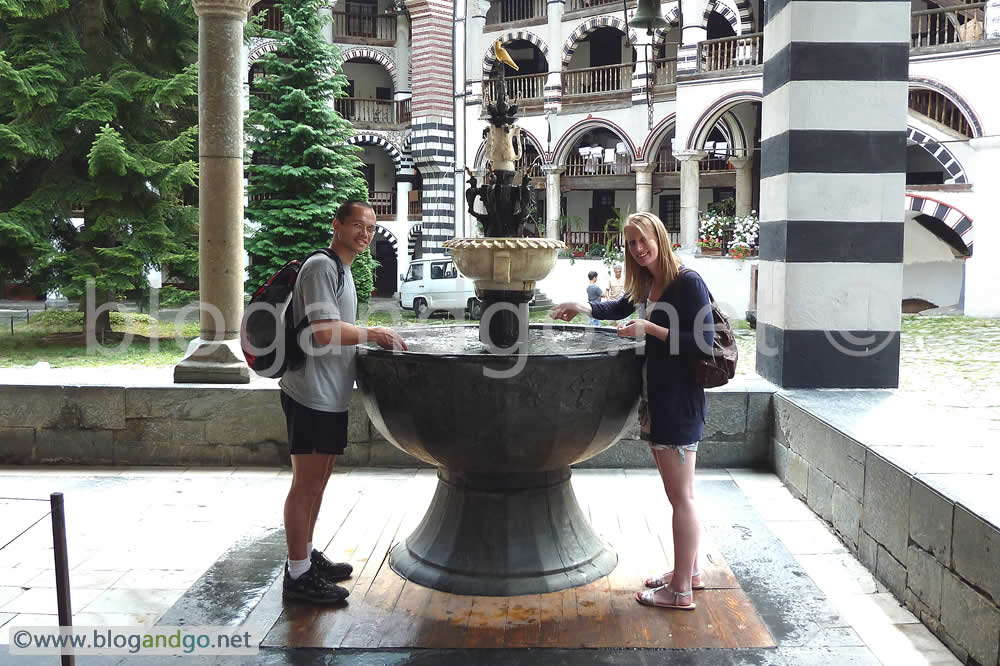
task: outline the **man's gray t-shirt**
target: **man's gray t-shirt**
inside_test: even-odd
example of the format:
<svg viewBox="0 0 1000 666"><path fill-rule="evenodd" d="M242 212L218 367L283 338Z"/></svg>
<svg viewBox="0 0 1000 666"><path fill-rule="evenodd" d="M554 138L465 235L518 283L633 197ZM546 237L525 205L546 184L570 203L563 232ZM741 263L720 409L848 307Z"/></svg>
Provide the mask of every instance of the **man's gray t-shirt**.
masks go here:
<svg viewBox="0 0 1000 666"><path fill-rule="evenodd" d="M595 302L600 300L603 294L601 287L596 284L591 284L587 286L587 294L588 302Z"/></svg>
<svg viewBox="0 0 1000 666"><path fill-rule="evenodd" d="M301 368L286 371L279 382L280 388L298 403L313 409L326 412L347 412L356 376L356 345L343 346L338 344L336 339L327 347L317 347L313 341L311 353L308 345L304 347L306 354L305 364ZM338 270L335 261L323 255L315 255L307 260L298 274L292 298L293 313L298 322L306 315L310 322L320 320L339 320L354 325L356 320L357 297L350 266L344 264L344 285L338 296Z"/></svg>

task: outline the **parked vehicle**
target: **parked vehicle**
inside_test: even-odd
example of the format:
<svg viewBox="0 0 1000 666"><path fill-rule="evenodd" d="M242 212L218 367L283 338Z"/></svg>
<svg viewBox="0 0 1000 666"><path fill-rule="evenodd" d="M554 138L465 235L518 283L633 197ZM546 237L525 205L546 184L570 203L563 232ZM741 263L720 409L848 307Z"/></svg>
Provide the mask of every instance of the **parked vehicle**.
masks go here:
<svg viewBox="0 0 1000 666"><path fill-rule="evenodd" d="M412 261L405 276L401 276L400 305L403 309L412 310L420 317L426 317L436 311L467 311L471 319L478 319L481 314L481 304L476 295L473 281L460 274L451 257L428 257Z"/></svg>

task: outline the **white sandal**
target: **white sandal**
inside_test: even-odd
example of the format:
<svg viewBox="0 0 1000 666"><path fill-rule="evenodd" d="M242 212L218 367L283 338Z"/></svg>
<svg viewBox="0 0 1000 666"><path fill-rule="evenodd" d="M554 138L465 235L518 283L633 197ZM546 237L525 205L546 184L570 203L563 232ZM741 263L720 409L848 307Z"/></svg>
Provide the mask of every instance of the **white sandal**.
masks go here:
<svg viewBox="0 0 1000 666"><path fill-rule="evenodd" d="M693 600L687 604L682 604L678 603L678 599L693 596L693 591L683 592L676 592L667 585L652 589L636 593L636 598L637 602L643 605L654 607L687 610L695 610L696 604ZM664 590L673 595L673 603L665 603L655 600L656 591Z"/></svg>
<svg viewBox="0 0 1000 666"><path fill-rule="evenodd" d="M653 588L662 587L669 584L672 580L668 580L668 577L672 579L673 572L671 571L654 578L649 578L644 581L644 585L648 588ZM693 584L695 579L701 576L700 572L694 572L692 575L692 590L701 590L705 589L704 581L697 585Z"/></svg>

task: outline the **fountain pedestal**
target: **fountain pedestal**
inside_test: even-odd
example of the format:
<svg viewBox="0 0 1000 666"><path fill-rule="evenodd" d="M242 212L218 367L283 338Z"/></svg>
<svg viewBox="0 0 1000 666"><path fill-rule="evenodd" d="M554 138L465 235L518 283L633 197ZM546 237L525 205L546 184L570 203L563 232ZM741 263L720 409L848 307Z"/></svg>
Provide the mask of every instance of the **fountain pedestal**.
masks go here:
<svg viewBox="0 0 1000 666"><path fill-rule="evenodd" d="M439 482L430 507L416 530L392 550L389 560L393 570L405 578L425 586L452 593L497 596L509 596L547 592L585 584L609 574L617 564L617 555L594 533L578 503L570 483L571 469L565 467L554 471L500 475L468 474L444 468L439 469Z"/></svg>

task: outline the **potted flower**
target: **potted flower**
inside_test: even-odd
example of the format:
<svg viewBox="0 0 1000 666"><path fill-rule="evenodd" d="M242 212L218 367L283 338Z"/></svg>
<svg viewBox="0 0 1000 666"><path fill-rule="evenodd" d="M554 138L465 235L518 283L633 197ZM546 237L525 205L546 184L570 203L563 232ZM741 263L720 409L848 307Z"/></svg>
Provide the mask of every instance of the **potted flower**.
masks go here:
<svg viewBox="0 0 1000 666"><path fill-rule="evenodd" d="M700 215L698 247L703 255L723 255L724 239L730 235L732 224L732 217L712 211Z"/></svg>
<svg viewBox="0 0 1000 666"><path fill-rule="evenodd" d="M695 244L700 248L700 254L708 256L718 256L722 254L721 241L720 239L709 237L700 237Z"/></svg>
<svg viewBox="0 0 1000 666"><path fill-rule="evenodd" d="M728 251L728 256L737 259L742 259L750 256L751 248L740 242L735 242L730 244Z"/></svg>
<svg viewBox="0 0 1000 666"><path fill-rule="evenodd" d="M681 243L677 242L676 242L672 244L672 249L676 251L677 250L681 247Z"/></svg>
<svg viewBox="0 0 1000 666"><path fill-rule="evenodd" d="M748 256L756 256L759 236L759 220L754 211L751 211L750 215L744 216L734 216L733 220L732 239L729 248L739 248L740 258Z"/></svg>
<svg viewBox="0 0 1000 666"><path fill-rule="evenodd" d="M585 247L581 245L578 245L572 248L572 257L577 258L581 258L585 256L587 251Z"/></svg>

